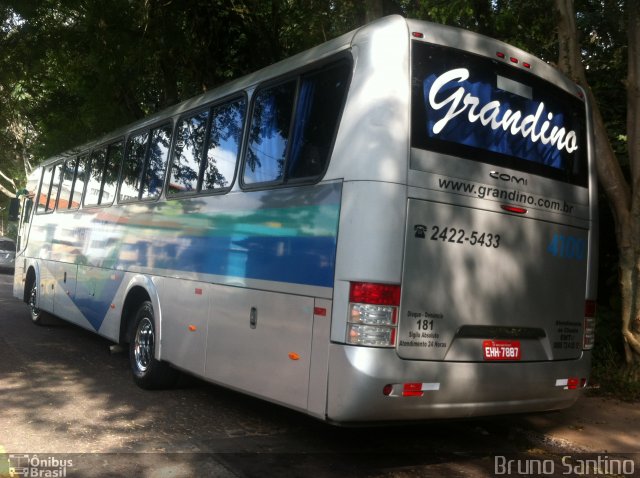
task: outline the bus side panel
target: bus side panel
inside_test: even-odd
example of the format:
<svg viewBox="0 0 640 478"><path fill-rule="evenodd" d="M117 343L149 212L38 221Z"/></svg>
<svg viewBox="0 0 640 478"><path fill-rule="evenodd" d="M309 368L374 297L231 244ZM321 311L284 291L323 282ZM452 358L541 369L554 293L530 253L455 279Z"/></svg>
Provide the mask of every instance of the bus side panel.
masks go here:
<svg viewBox="0 0 640 478"><path fill-rule="evenodd" d="M209 320L205 375L210 380L305 411L307 405L313 322L314 298L224 286L213 286L212 308Z"/></svg>
<svg viewBox="0 0 640 478"><path fill-rule="evenodd" d="M327 380L329 364L330 331L331 325L330 321L332 306L332 301L323 299L315 299L313 326L312 348L308 406L308 413L322 419L326 419L327 389Z"/></svg>
<svg viewBox="0 0 640 478"><path fill-rule="evenodd" d="M162 358L179 368L201 376L205 376L205 359L209 310L212 286L208 284L184 280L156 277L154 281L161 302Z"/></svg>
<svg viewBox="0 0 640 478"><path fill-rule="evenodd" d="M368 181L354 181L344 183L336 261L336 279L334 287L334 295L331 340L343 343L345 339L349 296L349 282L358 281L400 284L402 277L402 266L406 218L406 205L407 187L402 184L385 183Z"/></svg>
<svg viewBox="0 0 640 478"><path fill-rule="evenodd" d="M121 304L116 295L119 290L125 275L122 271L117 271L87 266L79 266L75 300L75 305L82 317L82 321L78 320L77 324L117 341L118 337L117 328L119 324L113 324L112 304ZM110 320L104 321L109 316Z"/></svg>
<svg viewBox="0 0 640 478"><path fill-rule="evenodd" d="M55 281L55 273L54 269L55 263L49 260L39 260L39 277L37 277L38 283L38 287L37 304L40 309L47 312L54 313Z"/></svg>
<svg viewBox="0 0 640 478"><path fill-rule="evenodd" d="M27 260L24 256L24 253L17 253L15 261L15 267L13 285L13 295L16 299L23 300L25 291L24 291L26 279L26 264Z"/></svg>
<svg viewBox="0 0 640 478"><path fill-rule="evenodd" d="M53 273L55 278L54 305L54 313L58 316L83 326L85 322L74 303L76 291L77 273L78 265L62 262L58 262L53 265Z"/></svg>

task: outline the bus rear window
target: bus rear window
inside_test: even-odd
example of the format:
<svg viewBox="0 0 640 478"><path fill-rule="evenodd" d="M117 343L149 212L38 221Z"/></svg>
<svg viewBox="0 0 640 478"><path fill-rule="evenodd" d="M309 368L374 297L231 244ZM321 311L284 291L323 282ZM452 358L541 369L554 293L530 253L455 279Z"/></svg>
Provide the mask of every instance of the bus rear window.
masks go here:
<svg viewBox="0 0 640 478"><path fill-rule="evenodd" d="M480 161L585 186L587 182L585 114L585 106L580 99L530 73L516 69L501 62L451 48L414 41L412 47L412 146L418 148L451 156Z"/></svg>

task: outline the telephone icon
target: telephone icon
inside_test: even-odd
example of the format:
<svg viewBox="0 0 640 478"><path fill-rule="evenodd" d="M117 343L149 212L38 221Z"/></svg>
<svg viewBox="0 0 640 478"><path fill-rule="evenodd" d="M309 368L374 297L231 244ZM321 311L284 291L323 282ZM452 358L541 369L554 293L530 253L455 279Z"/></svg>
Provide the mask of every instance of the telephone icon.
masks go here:
<svg viewBox="0 0 640 478"><path fill-rule="evenodd" d="M426 234L427 228L425 225L418 224L414 226L415 236L417 238L424 239L426 238Z"/></svg>

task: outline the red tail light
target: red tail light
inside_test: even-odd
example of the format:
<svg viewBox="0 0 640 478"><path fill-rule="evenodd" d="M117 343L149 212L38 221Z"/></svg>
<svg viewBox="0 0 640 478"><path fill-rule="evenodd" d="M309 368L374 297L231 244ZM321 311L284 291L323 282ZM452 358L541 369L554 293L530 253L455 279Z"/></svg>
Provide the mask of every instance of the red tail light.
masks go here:
<svg viewBox="0 0 640 478"><path fill-rule="evenodd" d="M350 302L354 302L377 305L386 305L399 306L400 302L401 289L399 285L380 284L376 283L352 282L350 285L350 294L349 298Z"/></svg>
<svg viewBox="0 0 640 478"><path fill-rule="evenodd" d="M350 285L348 318L346 338L348 344L378 347L393 347L396 342L396 337L398 310L400 304L401 290L399 285L360 282L352 282Z"/></svg>
<svg viewBox="0 0 640 478"><path fill-rule="evenodd" d="M584 322L583 333L583 350L589 350L593 349L595 341L595 335L596 317L597 306L595 301L587 300L585 303Z"/></svg>

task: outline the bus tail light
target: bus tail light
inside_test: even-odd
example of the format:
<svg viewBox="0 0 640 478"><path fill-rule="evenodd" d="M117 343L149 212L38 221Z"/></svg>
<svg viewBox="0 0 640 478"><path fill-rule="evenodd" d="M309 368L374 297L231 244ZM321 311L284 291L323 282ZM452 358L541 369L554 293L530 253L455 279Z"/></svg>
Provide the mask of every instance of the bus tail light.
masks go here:
<svg viewBox="0 0 640 478"><path fill-rule="evenodd" d="M378 347L394 347L396 342L396 333L400 300L400 285L394 285L358 282L352 282L350 286L349 303L349 312L347 328L347 344Z"/></svg>
<svg viewBox="0 0 640 478"><path fill-rule="evenodd" d="M583 333L583 350L589 350L593 349L595 341L596 309L597 309L595 301L586 300L585 305L584 324Z"/></svg>
<svg viewBox="0 0 640 478"><path fill-rule="evenodd" d="M511 56L507 56L504 52L498 51L497 53L496 51L496 56L501 59L505 60L508 58L511 63L515 64L519 64L519 63L524 67L528 69L531 69L531 64L527 62L522 61L522 63L518 58Z"/></svg>

